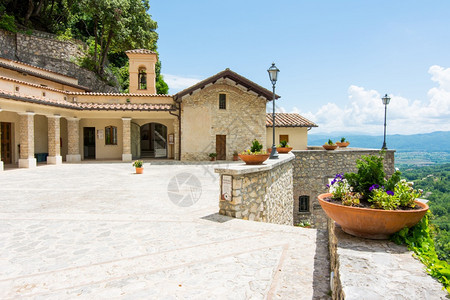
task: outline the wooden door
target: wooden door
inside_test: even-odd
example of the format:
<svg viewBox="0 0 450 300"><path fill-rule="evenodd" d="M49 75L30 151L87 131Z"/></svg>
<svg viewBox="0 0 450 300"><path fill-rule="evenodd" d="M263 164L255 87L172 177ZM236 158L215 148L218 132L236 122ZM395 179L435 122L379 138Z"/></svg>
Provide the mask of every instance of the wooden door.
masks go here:
<svg viewBox="0 0 450 300"><path fill-rule="evenodd" d="M226 135L216 135L216 146L217 160L226 160Z"/></svg>
<svg viewBox="0 0 450 300"><path fill-rule="evenodd" d="M5 164L11 164L12 162L12 155L11 151L12 147L11 146L12 142L11 131L11 123L2 122L0 123L1 131L1 159L4 163Z"/></svg>
<svg viewBox="0 0 450 300"><path fill-rule="evenodd" d="M84 148L83 150L84 154L84 158L87 159L95 159L96 157L96 147L95 142L96 138L95 133L95 127L84 127L84 133L83 131L84 140L84 144L83 142Z"/></svg>

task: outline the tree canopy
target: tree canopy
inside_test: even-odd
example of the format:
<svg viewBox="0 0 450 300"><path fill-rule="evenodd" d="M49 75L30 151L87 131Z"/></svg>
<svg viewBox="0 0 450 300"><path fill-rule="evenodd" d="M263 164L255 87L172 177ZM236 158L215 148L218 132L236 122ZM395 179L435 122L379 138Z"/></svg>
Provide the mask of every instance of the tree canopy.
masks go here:
<svg viewBox="0 0 450 300"><path fill-rule="evenodd" d="M89 46L86 58L81 62L82 66L92 70L101 76L105 75L105 68L109 62L108 68L118 77L122 90L126 91L128 87L127 69L125 72L127 60L124 51L131 49L142 48L156 51L158 36L156 32L157 24L147 12L150 7L149 0L14 0L4 0L4 4L0 6L0 28L12 31L18 30L16 24L21 27L37 29L57 34L63 39L75 38L84 41ZM168 93L168 87L160 74L160 63L157 67L157 93Z"/></svg>

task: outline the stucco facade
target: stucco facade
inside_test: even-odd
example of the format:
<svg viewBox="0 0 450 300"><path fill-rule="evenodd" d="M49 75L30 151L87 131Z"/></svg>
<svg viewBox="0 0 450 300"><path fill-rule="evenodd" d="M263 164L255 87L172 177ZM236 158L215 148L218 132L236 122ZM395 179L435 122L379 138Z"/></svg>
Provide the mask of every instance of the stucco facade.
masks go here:
<svg viewBox="0 0 450 300"><path fill-rule="evenodd" d="M159 158L189 160L208 160L208 153L218 153L219 160L231 160L234 151L240 152L249 147L254 139L259 140L265 147L269 146L266 113L266 103L272 100L272 92L228 69L218 73L174 95L157 95L155 87L155 65L157 58L156 53L143 49L127 51L130 61L130 94L93 92L78 84L76 78L5 58L0 58L0 122L2 130L1 158L4 164L17 164L21 167L34 167L39 162L58 164L64 161L75 162L88 159L129 161L140 158ZM287 132L296 148L306 147L306 128L279 128Z"/></svg>

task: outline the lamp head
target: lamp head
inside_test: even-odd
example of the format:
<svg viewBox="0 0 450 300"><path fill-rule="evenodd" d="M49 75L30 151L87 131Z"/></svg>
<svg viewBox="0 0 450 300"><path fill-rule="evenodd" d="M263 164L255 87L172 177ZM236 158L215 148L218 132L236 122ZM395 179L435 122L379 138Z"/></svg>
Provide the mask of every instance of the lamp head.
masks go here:
<svg viewBox="0 0 450 300"><path fill-rule="evenodd" d="M269 74L270 81L272 82L272 85L275 85L277 80L278 74L280 71L275 65L275 63L272 63L272 66L267 70Z"/></svg>
<svg viewBox="0 0 450 300"><path fill-rule="evenodd" d="M391 99L386 93L385 95L382 99L384 105L388 105Z"/></svg>

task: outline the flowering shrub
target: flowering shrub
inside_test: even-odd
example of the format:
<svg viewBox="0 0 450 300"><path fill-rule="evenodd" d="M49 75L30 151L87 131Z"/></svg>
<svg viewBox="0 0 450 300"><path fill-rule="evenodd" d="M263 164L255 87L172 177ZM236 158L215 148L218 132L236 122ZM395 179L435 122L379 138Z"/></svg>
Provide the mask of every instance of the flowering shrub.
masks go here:
<svg viewBox="0 0 450 300"><path fill-rule="evenodd" d="M352 206L359 206L362 200L371 203L371 207L386 210L392 210L409 207L414 209L415 205L414 200L422 195L422 191L413 189L413 183L400 180L400 172L396 171L388 180L386 178L382 161L384 157L370 156L363 156L362 159L357 161L357 173L337 174L328 187L333 199L337 200L341 200L343 205Z"/></svg>
<svg viewBox="0 0 450 300"><path fill-rule="evenodd" d="M289 147L289 145L287 141L283 140L282 140L278 146L279 147L284 148Z"/></svg>

